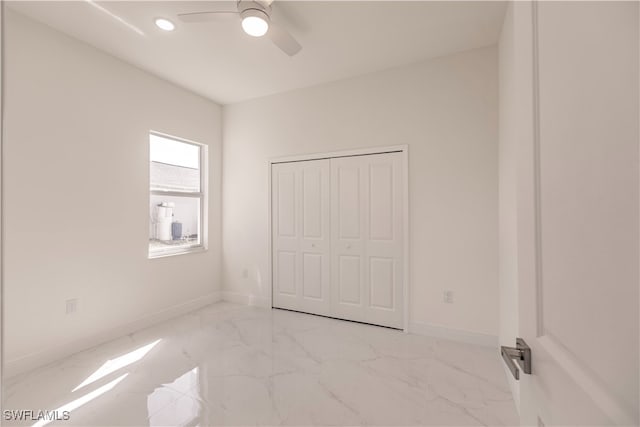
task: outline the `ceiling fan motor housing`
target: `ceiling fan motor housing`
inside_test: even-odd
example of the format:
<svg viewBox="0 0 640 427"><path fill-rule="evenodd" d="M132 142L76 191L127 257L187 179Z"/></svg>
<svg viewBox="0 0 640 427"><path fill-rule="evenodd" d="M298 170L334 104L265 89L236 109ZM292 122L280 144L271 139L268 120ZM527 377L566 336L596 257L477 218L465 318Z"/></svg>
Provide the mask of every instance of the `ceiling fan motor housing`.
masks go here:
<svg viewBox="0 0 640 427"><path fill-rule="evenodd" d="M268 5L262 2L250 0L240 0L238 3L238 11L240 14L241 18L252 16L256 16L261 18L268 22L270 21L270 17L271 7Z"/></svg>

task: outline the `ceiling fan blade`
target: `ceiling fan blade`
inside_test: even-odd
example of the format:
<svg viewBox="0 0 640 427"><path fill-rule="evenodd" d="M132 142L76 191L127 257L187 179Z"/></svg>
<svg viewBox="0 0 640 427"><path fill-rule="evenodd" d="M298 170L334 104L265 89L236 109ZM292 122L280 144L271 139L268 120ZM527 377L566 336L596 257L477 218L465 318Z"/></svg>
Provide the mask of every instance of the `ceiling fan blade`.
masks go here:
<svg viewBox="0 0 640 427"><path fill-rule="evenodd" d="M267 34L271 39L273 43L277 46L284 52L290 56L294 56L300 51L302 47L288 31L281 27L272 23L271 23Z"/></svg>
<svg viewBox="0 0 640 427"><path fill-rule="evenodd" d="M198 12L186 13L178 14L178 18L185 23L204 22L216 21L222 18L228 18L238 14L238 11L207 11L203 12Z"/></svg>

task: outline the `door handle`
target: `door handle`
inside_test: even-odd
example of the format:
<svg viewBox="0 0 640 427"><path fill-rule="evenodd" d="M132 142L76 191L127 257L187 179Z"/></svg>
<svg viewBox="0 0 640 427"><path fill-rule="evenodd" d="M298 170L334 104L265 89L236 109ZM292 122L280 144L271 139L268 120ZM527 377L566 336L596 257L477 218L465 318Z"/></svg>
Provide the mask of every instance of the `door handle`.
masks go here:
<svg viewBox="0 0 640 427"><path fill-rule="evenodd" d="M532 374L531 365L531 349L522 338L516 338L516 347L501 346L501 355L515 379L519 381L519 374L521 369L526 374ZM513 361L517 361L518 365Z"/></svg>
<svg viewBox="0 0 640 427"><path fill-rule="evenodd" d="M346 247L346 249L350 249L351 248L351 244L347 244Z"/></svg>

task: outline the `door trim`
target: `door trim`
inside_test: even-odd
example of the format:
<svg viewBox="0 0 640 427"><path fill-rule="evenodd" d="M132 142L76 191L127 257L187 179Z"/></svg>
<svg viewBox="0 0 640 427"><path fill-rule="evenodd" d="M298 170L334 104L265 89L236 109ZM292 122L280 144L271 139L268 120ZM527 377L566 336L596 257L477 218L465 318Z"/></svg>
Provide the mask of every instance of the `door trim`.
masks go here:
<svg viewBox="0 0 640 427"><path fill-rule="evenodd" d="M366 148L319 153L293 155L272 158L267 161L268 187L268 253L270 262L268 266L268 306L273 308L273 268L272 201L272 165L274 164L326 159L391 153L396 152L402 152L403 181L402 185L403 197L403 296L403 332L408 334L409 328L410 263L410 256L409 231L410 227L409 206L409 145L400 145Z"/></svg>

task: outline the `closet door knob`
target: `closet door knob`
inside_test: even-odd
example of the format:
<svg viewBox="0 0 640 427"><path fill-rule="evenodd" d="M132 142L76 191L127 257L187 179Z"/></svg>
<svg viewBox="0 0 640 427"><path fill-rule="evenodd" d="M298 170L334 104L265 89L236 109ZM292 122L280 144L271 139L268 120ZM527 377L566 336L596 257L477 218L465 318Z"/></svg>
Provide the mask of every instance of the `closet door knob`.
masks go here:
<svg viewBox="0 0 640 427"><path fill-rule="evenodd" d="M350 249L351 248L351 244L347 244L346 247L346 249Z"/></svg>
<svg viewBox="0 0 640 427"><path fill-rule="evenodd" d="M316 246L315 243L312 243L311 246L313 248L317 247Z"/></svg>

